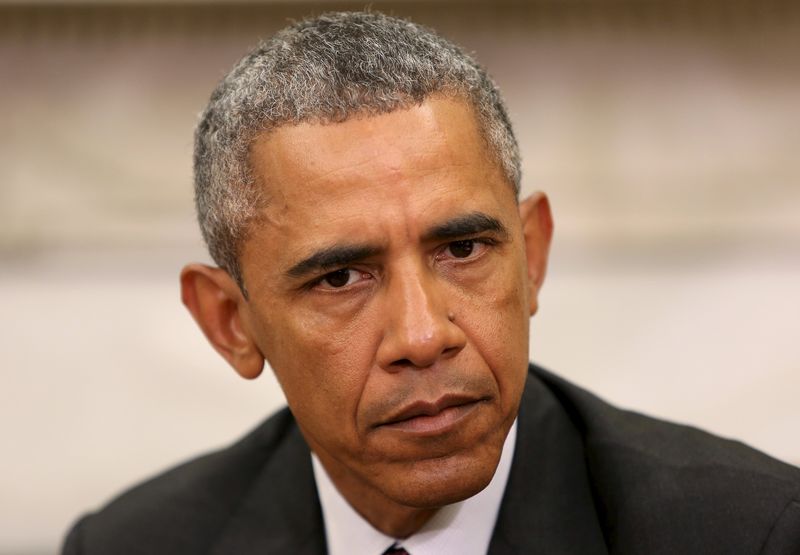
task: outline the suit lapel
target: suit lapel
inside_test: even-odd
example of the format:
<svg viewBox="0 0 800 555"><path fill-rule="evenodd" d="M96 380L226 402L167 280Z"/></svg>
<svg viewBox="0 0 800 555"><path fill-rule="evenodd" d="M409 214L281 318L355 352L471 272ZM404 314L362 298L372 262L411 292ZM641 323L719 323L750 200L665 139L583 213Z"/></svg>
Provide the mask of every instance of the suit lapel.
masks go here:
<svg viewBox="0 0 800 555"><path fill-rule="evenodd" d="M295 424L287 434L286 438L272 454L222 531L210 553L216 555L260 555L276 553L290 553L300 555L321 555L325 553L324 527L312 469L309 450Z"/></svg>
<svg viewBox="0 0 800 555"><path fill-rule="evenodd" d="M580 434L554 396L535 375L529 373L518 418L518 434L512 467L489 549L490 555L517 553L533 554L576 553L583 555L608 553L594 506L585 460L584 450Z"/></svg>

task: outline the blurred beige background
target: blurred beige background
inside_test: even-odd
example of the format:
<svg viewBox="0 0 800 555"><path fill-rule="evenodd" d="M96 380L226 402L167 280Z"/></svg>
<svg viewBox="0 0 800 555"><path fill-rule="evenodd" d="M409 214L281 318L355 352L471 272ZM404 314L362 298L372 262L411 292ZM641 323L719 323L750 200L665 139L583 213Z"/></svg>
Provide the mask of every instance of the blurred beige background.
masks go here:
<svg viewBox="0 0 800 555"><path fill-rule="evenodd" d="M791 3L607 1L374 3L375 7L431 25L478 55L504 89L523 151L525 190L543 189L550 194L558 227L541 310L532 325L532 358L618 404L741 439L785 460L800 463L800 59L800 10ZM5 442L0 472L0 553L51 553L75 516L100 505L121 488L185 457L232 442L283 401L271 375L249 383L237 378L206 343L179 302L177 272L185 261L207 259L193 219L190 162L193 124L217 79L258 39L294 17L357 4L180 2L172 5L102 1L16 4L0 1L0 349L0 431Z"/></svg>

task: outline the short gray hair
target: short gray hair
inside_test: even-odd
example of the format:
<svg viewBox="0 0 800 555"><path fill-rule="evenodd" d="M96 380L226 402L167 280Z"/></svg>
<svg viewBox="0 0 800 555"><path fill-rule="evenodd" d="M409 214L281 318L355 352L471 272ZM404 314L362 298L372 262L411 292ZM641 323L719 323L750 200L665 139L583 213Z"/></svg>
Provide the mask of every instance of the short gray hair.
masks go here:
<svg viewBox="0 0 800 555"><path fill-rule="evenodd" d="M194 170L196 207L201 230L213 260L236 280L245 295L246 291L239 262L240 250L250 227L266 199L250 169L248 157L251 143L258 135L286 124L340 122L356 115L376 115L419 104L434 93L466 99L474 109L484 138L516 194L520 191L520 156L507 112L497 86L483 68L469 55L431 30L408 21L373 12L330 13L301 21L281 30L242 59L216 87L195 131Z"/></svg>

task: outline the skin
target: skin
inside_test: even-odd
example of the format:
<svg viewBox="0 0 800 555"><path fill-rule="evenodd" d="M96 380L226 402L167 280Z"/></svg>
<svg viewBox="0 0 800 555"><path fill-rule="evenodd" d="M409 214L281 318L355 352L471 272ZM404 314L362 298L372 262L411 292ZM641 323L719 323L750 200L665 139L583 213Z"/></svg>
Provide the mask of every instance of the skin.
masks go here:
<svg viewBox="0 0 800 555"><path fill-rule="evenodd" d="M267 202L242 249L241 262L248 299L223 270L199 264L187 265L181 276L183 300L214 347L244 378L258 377L266 360L277 376L302 433L345 499L376 528L393 537L406 537L420 528L439 507L473 496L488 484L496 469L507 432L515 419L527 373L529 318L537 311L537 296L545 274L552 224L547 197L538 193L518 204L510 184L487 149L470 106L461 100L432 97L420 105L377 116L353 118L342 123L287 125L257 139L251 147L251 165L263 186Z"/></svg>

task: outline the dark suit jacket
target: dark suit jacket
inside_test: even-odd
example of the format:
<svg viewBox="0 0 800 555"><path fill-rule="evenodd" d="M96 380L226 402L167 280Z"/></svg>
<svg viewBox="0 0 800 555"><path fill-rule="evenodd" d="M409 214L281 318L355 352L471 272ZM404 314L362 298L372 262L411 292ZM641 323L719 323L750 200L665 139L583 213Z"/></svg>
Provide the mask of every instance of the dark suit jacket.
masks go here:
<svg viewBox="0 0 800 555"><path fill-rule="evenodd" d="M800 555L800 471L736 442L721 439L692 428L672 424L614 408L590 394L532 365L520 407L517 443L512 468L490 546L490 554L735 554L769 554ZM121 495L102 510L79 520L66 539L64 554L321 554L325 552L324 529L307 447L288 409L283 409L231 447L184 464Z"/></svg>

